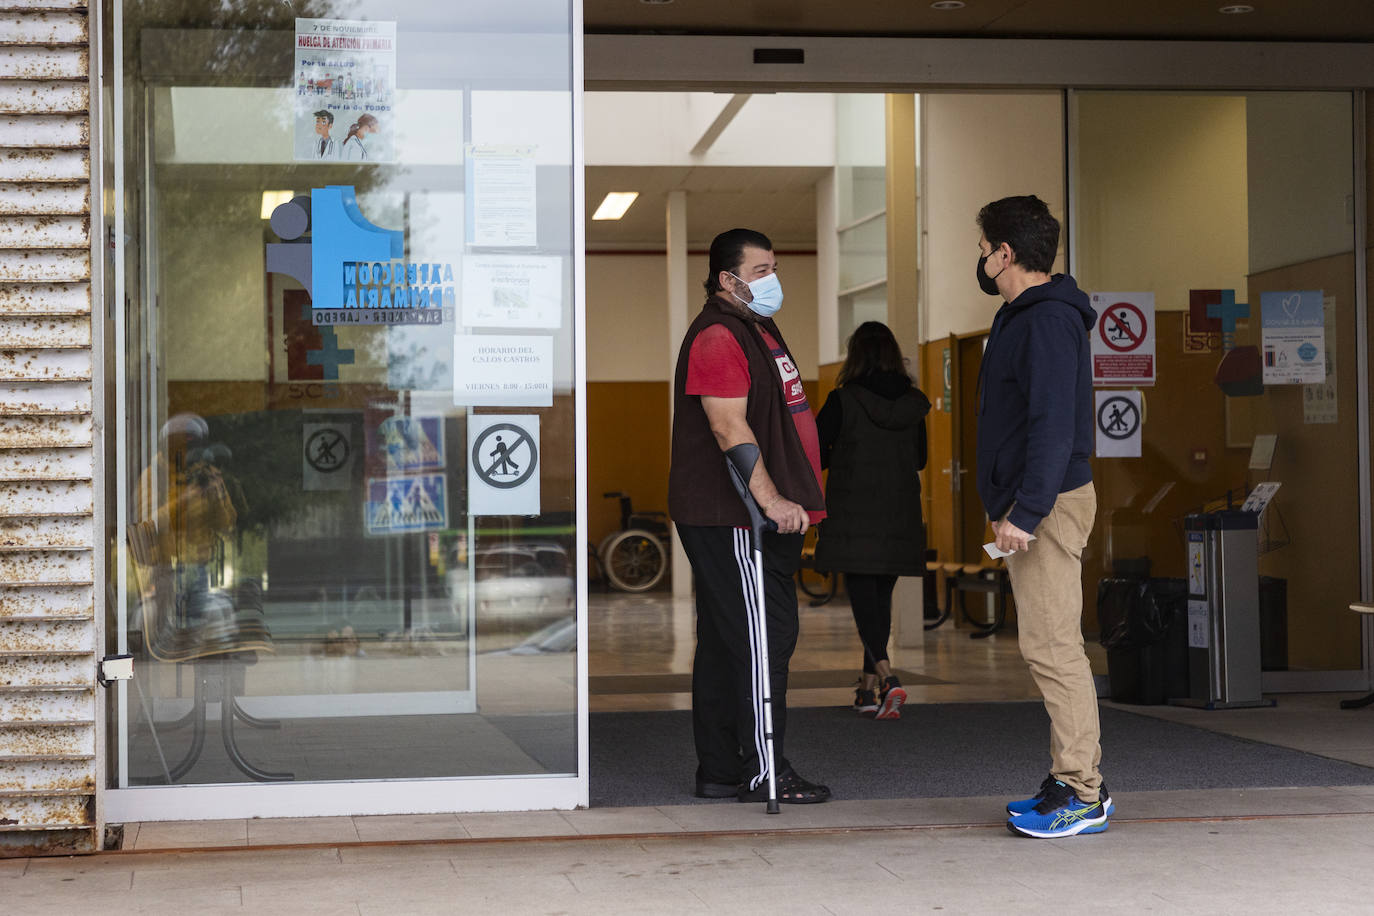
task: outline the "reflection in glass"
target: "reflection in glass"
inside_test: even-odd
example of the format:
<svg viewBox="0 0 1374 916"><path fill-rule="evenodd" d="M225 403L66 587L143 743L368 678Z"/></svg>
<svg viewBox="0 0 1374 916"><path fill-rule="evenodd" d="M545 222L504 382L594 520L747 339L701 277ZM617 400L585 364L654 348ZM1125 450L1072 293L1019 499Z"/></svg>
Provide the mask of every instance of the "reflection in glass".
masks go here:
<svg viewBox="0 0 1374 916"><path fill-rule="evenodd" d="M129 766L114 777L121 785L567 774L575 771L575 628L570 20L564 4L535 4L507 12L472 3L296 2L130 2L123 3L124 272L127 406L122 425L128 478L118 482L129 575L126 638L140 661L125 710ZM469 514L469 418L479 412L539 419L540 451L533 509L476 516ZM542 401L497 398L481 409L455 398L455 374L485 369L455 362L455 335L525 335L553 341ZM531 149L528 235L474 251L471 202L490 188L474 187L466 150L520 144ZM328 20L345 35L350 24L394 25L394 78L383 56L354 72L322 51L308 75L296 50L300 20ZM464 264L472 255L536 258L541 270L537 319L516 275L486 299L501 305L504 324L467 322L462 299ZM474 103L484 92L499 92L506 107ZM560 114L530 122L522 110ZM350 141L368 154L347 156Z"/></svg>
<svg viewBox="0 0 1374 916"><path fill-rule="evenodd" d="M1102 511L1083 566L1090 596L1099 577L1135 570L1173 579L1184 576L1185 552L1181 523L1187 513L1240 503L1256 484L1270 480L1283 484L1261 523L1259 560L1262 650L1266 669L1335 670L1361 667L1359 625L1345 608L1359 590L1357 409L1352 104L1349 93L1177 94L1077 92L1075 273L1084 290L1154 292L1157 380L1146 392L1141 459L1096 459L1094 469ZM1247 347L1259 372L1264 336L1260 308L1267 294L1321 291L1328 362L1324 384L1267 384L1234 368ZM1251 465L1253 445L1274 436L1273 460ZM1224 327L1219 309L1225 300L1234 328Z"/></svg>

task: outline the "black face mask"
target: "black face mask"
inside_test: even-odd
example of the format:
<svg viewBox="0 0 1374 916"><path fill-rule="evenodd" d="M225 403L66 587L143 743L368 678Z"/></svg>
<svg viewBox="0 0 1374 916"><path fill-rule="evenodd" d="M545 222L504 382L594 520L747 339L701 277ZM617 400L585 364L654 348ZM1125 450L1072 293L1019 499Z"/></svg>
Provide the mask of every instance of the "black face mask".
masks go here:
<svg viewBox="0 0 1374 916"><path fill-rule="evenodd" d="M986 294L994 296L1001 295L995 281L997 277L989 277L984 270L986 262L991 255L991 251L988 255L983 255L978 259L976 273L980 289ZM1005 270L1004 266L997 276L999 276Z"/></svg>

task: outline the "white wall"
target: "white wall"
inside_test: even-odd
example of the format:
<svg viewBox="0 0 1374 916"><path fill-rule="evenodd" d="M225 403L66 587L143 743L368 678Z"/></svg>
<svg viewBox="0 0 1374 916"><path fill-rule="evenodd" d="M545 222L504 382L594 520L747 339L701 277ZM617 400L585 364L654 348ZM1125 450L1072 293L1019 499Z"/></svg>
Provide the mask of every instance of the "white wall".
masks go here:
<svg viewBox="0 0 1374 916"><path fill-rule="evenodd" d="M1354 248L1352 119L1351 98L1348 93L1267 92L1250 94L1246 100L1247 161L1249 209L1249 267L1251 274L1350 251Z"/></svg>
<svg viewBox="0 0 1374 916"><path fill-rule="evenodd" d="M698 165L721 166L831 166L835 160L835 121L834 96L822 93L785 93L752 95L704 156L691 156L690 151L732 95L724 93L587 92L584 97L586 163L590 166L616 165L641 166Z"/></svg>
<svg viewBox="0 0 1374 916"><path fill-rule="evenodd" d="M921 339L928 340L988 328L1001 300L981 293L974 275L980 234L974 219L984 204L1009 195L1034 194L1042 198L1062 224L1065 214L1063 127L1062 102L1059 93L1000 94L922 94L921 161L927 176L921 219L927 254L924 289L925 325ZM1062 238L1056 269L1062 269Z"/></svg>
<svg viewBox="0 0 1374 916"><path fill-rule="evenodd" d="M670 381L675 367L662 356L668 351L666 305L666 254L589 255L586 260L588 381L596 382L629 381ZM785 294L784 306L775 318L806 380L817 378L817 329L816 256L779 253L779 274ZM706 297L702 285L707 273L707 256L695 253L688 258L688 300L693 318Z"/></svg>

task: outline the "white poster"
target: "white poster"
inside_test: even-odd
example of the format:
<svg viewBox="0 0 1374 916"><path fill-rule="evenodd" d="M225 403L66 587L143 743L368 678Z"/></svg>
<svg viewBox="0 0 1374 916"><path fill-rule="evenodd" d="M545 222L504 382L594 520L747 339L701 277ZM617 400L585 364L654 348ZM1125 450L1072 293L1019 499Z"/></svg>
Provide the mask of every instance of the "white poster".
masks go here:
<svg viewBox="0 0 1374 916"><path fill-rule="evenodd" d="M1202 539L1204 535L1200 532L1194 532L1189 534L1188 551L1188 589L1190 595L1206 595L1206 588L1204 561L1204 543Z"/></svg>
<svg viewBox="0 0 1374 916"><path fill-rule="evenodd" d="M1091 293L1091 303L1099 316L1091 337L1091 346L1094 386L1151 386L1155 384L1156 371L1155 302L1153 292Z"/></svg>
<svg viewBox="0 0 1374 916"><path fill-rule="evenodd" d="M1333 424L1338 422L1336 345L1335 326L1335 297L1328 296L1323 299L1324 339L1333 343L1325 348L1325 378L1323 382L1304 386L1304 422L1311 424Z"/></svg>
<svg viewBox="0 0 1374 916"><path fill-rule="evenodd" d="M353 482L354 448L351 439L351 423L304 423L302 429L302 482L304 491L325 491L350 489Z"/></svg>
<svg viewBox="0 0 1374 916"><path fill-rule="evenodd" d="M1324 382L1326 372L1325 345L1324 297L1321 290L1267 292L1261 293L1263 384L1314 384Z"/></svg>
<svg viewBox="0 0 1374 916"><path fill-rule="evenodd" d="M1281 486L1281 482L1260 482L1252 489L1242 506L1242 511L1258 514L1262 517L1270 503Z"/></svg>
<svg viewBox="0 0 1374 916"><path fill-rule="evenodd" d="M1141 457L1142 425L1141 393L1137 391L1110 391L1100 390L1096 392L1096 454L1098 458L1121 457Z"/></svg>
<svg viewBox="0 0 1374 916"><path fill-rule="evenodd" d="M469 512L473 515L536 515L540 513L539 439L539 417L534 415L473 415L468 418L468 484Z"/></svg>
<svg viewBox="0 0 1374 916"><path fill-rule="evenodd" d="M506 248L533 247L537 245L536 171L533 147L471 145L467 149L466 168L469 212L468 241L471 246Z"/></svg>
<svg viewBox="0 0 1374 916"><path fill-rule="evenodd" d="M296 19L294 158L298 161L349 162L394 162L396 43L396 24L392 22L300 18Z"/></svg>
<svg viewBox="0 0 1374 916"><path fill-rule="evenodd" d="M463 260L462 280L461 323L469 327L532 328L559 328L562 322L563 290L563 258L553 256L489 255L468 255Z"/></svg>
<svg viewBox="0 0 1374 916"><path fill-rule="evenodd" d="M453 396L456 405L547 407L552 406L553 388L553 338L548 336L502 335L463 335L455 336Z"/></svg>
<svg viewBox="0 0 1374 916"><path fill-rule="evenodd" d="M1198 648L1205 649L1209 647L1210 643L1208 606L1205 600L1189 599L1187 611L1188 625L1188 644L1190 648Z"/></svg>

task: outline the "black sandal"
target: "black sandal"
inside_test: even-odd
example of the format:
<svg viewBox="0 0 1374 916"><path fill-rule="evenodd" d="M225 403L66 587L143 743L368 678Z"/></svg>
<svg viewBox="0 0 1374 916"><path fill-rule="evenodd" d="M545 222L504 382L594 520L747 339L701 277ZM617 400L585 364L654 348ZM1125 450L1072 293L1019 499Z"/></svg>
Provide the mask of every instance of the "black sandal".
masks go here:
<svg viewBox="0 0 1374 916"><path fill-rule="evenodd" d="M777 776L778 801L782 804L814 804L826 802L831 798L831 790L826 786L812 783L804 779L794 770L790 768ZM766 781L757 788L751 791L742 786L739 791L738 797L740 802L766 802L768 797L768 787Z"/></svg>

